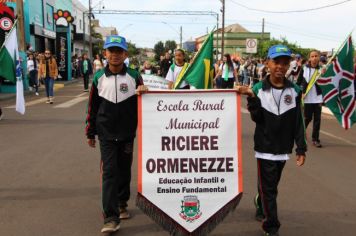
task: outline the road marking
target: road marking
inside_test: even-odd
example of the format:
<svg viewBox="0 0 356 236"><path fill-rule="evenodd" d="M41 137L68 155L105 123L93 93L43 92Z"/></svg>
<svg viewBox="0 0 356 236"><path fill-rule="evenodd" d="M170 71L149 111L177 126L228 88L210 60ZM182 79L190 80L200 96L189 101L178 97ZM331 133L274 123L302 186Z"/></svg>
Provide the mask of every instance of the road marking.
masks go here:
<svg viewBox="0 0 356 236"><path fill-rule="evenodd" d="M30 102L26 102L25 105L27 107L42 103L43 103L48 100L47 99L47 98L41 98ZM17 106L16 105L11 105L13 106L4 107L6 108L13 109Z"/></svg>
<svg viewBox="0 0 356 236"><path fill-rule="evenodd" d="M322 130L320 130L320 134L321 133L328 136L333 138L344 142L352 146L356 146L356 144L355 143L345 139L332 134Z"/></svg>
<svg viewBox="0 0 356 236"><path fill-rule="evenodd" d="M44 103L47 101L47 98L42 98L38 99L28 102L25 103L25 106L28 107L39 104ZM76 96L74 97L76 98L80 97L85 98L82 96L89 94L85 92L80 94ZM13 109L17 106L15 105L10 105L12 106L3 107L6 109ZM62 97L65 98L65 97L69 98L73 98L73 96L56 96L58 99L58 97Z"/></svg>
<svg viewBox="0 0 356 236"><path fill-rule="evenodd" d="M87 100L87 97L77 97L64 103L60 104L56 106L53 107L55 108L68 108L73 106L83 101Z"/></svg>
<svg viewBox="0 0 356 236"><path fill-rule="evenodd" d="M75 97L82 97L83 95L87 95L88 93L89 92L84 92L80 94Z"/></svg>
<svg viewBox="0 0 356 236"><path fill-rule="evenodd" d="M60 89L64 88L64 84L54 84L54 88L53 86L54 91L56 91Z"/></svg>

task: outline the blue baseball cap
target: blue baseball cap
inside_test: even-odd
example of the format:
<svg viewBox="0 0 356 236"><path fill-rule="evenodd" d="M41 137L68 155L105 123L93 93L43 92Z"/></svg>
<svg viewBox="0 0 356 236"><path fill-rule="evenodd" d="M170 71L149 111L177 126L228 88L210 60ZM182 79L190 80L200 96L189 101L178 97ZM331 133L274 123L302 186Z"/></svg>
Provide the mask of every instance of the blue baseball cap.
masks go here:
<svg viewBox="0 0 356 236"><path fill-rule="evenodd" d="M127 47L126 39L124 37L117 35L109 35L111 36L107 36L106 39L104 46L104 49L107 49L113 47L118 47L124 49L126 52L128 49L128 45Z"/></svg>
<svg viewBox="0 0 356 236"><path fill-rule="evenodd" d="M269 59L273 59L278 57L283 56L291 57L291 52L289 48L287 46L283 45L275 45L271 47L270 47L268 51L268 57Z"/></svg>

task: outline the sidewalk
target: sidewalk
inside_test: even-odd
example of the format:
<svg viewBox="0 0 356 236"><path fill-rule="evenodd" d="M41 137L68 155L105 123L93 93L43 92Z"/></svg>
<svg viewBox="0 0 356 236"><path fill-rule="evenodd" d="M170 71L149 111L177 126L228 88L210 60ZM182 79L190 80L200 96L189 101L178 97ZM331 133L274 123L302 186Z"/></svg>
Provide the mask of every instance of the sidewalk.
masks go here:
<svg viewBox="0 0 356 236"><path fill-rule="evenodd" d="M55 81L54 88L56 90L62 88L67 85L79 82L80 80L81 82L80 78L77 78L70 81ZM10 100L11 99L15 99L16 97L16 93L0 93L0 101ZM24 93L24 95L25 97L29 95L34 95L34 91L25 90ZM45 86L43 85L42 84L38 91L41 93L45 93Z"/></svg>

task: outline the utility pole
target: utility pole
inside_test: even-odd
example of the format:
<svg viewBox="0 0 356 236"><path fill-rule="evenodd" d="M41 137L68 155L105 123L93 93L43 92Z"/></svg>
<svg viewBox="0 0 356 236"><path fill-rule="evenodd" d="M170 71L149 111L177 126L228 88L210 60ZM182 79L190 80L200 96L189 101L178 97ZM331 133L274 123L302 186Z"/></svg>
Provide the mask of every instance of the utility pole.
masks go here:
<svg viewBox="0 0 356 236"><path fill-rule="evenodd" d="M180 26L180 47L182 50L182 26Z"/></svg>
<svg viewBox="0 0 356 236"><path fill-rule="evenodd" d="M84 53L85 53L86 46L84 45L86 44L85 37L85 20L86 14L85 16L85 11L83 11L83 19L82 23L83 33L83 43L82 41L83 45L83 53L81 53L81 57L83 54Z"/></svg>
<svg viewBox="0 0 356 236"><path fill-rule="evenodd" d="M23 1L21 0L16 0L17 20L17 27L18 41L19 51L26 51L25 39L24 20Z"/></svg>
<svg viewBox="0 0 356 236"><path fill-rule="evenodd" d="M262 30L261 41L265 40L264 39L264 32L265 24L265 20L263 17L262 22Z"/></svg>
<svg viewBox="0 0 356 236"><path fill-rule="evenodd" d="M92 58L92 28L91 23L92 25L91 21L92 15L92 0L89 0L89 50L88 57L91 58Z"/></svg>
<svg viewBox="0 0 356 236"><path fill-rule="evenodd" d="M221 55L224 55L224 36L225 20L225 0L221 0L222 4L222 38L221 47L222 47L221 51Z"/></svg>
<svg viewBox="0 0 356 236"><path fill-rule="evenodd" d="M216 32L216 60L217 62L219 58L218 57L219 52L218 54L219 49L218 51L219 45L219 14L217 14L217 28L215 32Z"/></svg>

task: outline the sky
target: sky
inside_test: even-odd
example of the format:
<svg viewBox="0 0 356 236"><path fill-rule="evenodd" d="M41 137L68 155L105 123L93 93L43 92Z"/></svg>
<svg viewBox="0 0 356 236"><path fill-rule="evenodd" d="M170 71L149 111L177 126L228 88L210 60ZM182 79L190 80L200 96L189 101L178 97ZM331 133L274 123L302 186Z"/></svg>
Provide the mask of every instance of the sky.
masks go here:
<svg viewBox="0 0 356 236"><path fill-rule="evenodd" d="M355 14L356 10L356 0L351 0L339 5L314 11L291 13L269 13L246 9L246 7L268 11L276 11L281 12L316 8L345 1L346 0L271 0L267 1L257 0L226 0L225 26L238 23L251 32L262 32L262 19L265 18L265 32L270 32L272 37L277 38L286 37L288 41L306 48L313 48L325 51L337 50L347 36L356 26ZM174 40L179 44L179 31L182 26L183 42L203 35L217 25L216 17L200 15L188 16L181 15L175 16L129 15L96 14L95 17L100 20L101 26L113 26L117 28L120 35L124 36L129 41L139 47L152 47L159 41ZM92 5L96 11L101 6L105 6L105 10L118 10L193 11L212 11L220 14L219 28L221 25L221 8L222 4L220 0L133 0L125 1L103 0L92 0ZM80 0L87 7L89 0ZM356 43L356 30L353 34Z"/></svg>

